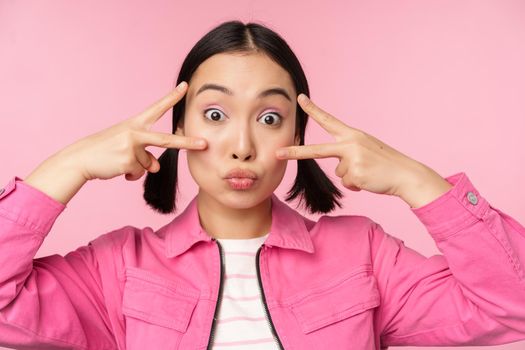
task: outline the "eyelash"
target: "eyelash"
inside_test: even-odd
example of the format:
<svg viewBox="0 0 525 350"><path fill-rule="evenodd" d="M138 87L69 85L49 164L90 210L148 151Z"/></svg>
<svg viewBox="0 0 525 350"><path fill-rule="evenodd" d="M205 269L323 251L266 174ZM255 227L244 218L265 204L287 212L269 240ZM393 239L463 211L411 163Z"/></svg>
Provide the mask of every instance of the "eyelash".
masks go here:
<svg viewBox="0 0 525 350"><path fill-rule="evenodd" d="M272 111L264 114L262 115L272 114L277 116L279 120L278 121L276 124L264 124L270 126L278 126L282 121L282 117L279 113ZM207 117L207 112L212 111L217 111L220 113L224 114L222 111L216 108L209 108L205 110L204 111L204 118L205 118L212 122L220 122L211 119Z"/></svg>

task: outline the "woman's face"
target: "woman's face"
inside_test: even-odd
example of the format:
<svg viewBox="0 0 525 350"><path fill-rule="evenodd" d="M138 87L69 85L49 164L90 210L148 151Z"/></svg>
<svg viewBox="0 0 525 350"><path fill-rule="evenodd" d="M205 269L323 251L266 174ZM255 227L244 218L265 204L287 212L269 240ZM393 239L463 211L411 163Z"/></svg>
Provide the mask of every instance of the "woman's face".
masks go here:
<svg viewBox="0 0 525 350"><path fill-rule="evenodd" d="M207 149L197 151L187 150L187 157L190 173L200 188L199 195L217 201L230 208L250 208L260 203L271 195L283 178L288 161L276 159L275 152L278 148L300 143L295 138L296 90L288 73L264 54L258 53L245 54L233 53L221 53L213 56L204 61L194 73L190 81L187 93L183 126L178 128L176 134L207 139ZM256 180L242 179L226 179L228 173L235 169L248 170L256 174Z"/></svg>

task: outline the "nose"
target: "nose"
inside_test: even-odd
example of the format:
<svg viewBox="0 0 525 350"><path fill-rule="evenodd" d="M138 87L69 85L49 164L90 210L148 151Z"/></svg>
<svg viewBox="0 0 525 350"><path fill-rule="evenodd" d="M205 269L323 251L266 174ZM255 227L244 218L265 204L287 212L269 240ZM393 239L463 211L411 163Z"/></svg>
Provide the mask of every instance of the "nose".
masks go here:
<svg viewBox="0 0 525 350"><path fill-rule="evenodd" d="M255 157L255 149L251 132L248 125L243 125L238 127L238 131L233 135L232 150L231 157L234 159L239 159L242 161L253 160Z"/></svg>

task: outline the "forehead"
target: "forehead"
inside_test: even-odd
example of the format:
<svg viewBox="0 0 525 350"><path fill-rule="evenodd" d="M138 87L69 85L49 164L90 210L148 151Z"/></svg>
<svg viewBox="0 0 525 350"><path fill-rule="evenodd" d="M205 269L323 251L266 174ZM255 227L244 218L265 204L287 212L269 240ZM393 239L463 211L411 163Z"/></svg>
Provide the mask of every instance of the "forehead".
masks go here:
<svg viewBox="0 0 525 350"><path fill-rule="evenodd" d="M203 62L194 73L189 83L189 87L187 95L189 99L193 99L198 90L205 84L216 84L229 87L233 93L233 97L237 97L256 98L263 89L279 87L285 90L293 100L296 94L294 86L289 73L263 53L220 53L212 56ZM208 93L205 92L198 95L205 95Z"/></svg>

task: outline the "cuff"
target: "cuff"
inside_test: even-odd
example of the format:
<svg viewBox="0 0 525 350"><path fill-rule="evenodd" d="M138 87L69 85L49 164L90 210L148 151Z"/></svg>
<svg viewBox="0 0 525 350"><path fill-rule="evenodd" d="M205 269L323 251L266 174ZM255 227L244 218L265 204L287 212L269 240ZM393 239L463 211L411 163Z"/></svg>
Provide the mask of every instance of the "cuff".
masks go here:
<svg viewBox="0 0 525 350"><path fill-rule="evenodd" d="M52 198L43 192L25 183L21 177L14 176L4 188L0 188L0 215L6 218L41 234L47 234L50 230L59 214L68 206Z"/></svg>
<svg viewBox="0 0 525 350"><path fill-rule="evenodd" d="M464 172L459 172L444 179L454 186L441 196L421 207L415 208L410 208L416 216L426 227L429 233L437 240L443 240L484 217L489 208L489 204L486 199L482 197Z"/></svg>

